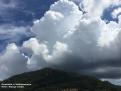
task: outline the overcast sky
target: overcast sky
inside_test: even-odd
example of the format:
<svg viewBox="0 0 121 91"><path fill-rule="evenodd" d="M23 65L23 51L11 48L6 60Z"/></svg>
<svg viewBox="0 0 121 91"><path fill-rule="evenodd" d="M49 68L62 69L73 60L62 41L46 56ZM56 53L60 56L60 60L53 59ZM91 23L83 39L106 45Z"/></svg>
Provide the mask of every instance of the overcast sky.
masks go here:
<svg viewBox="0 0 121 91"><path fill-rule="evenodd" d="M80 72L78 73L94 76L98 78L103 80L107 80L115 84L121 85L121 42L120 44L121 38L121 1L119 0L60 0L0 0L0 79L2 80L14 75L29 71L36 70L48 67L52 67L66 70L67 71Z"/></svg>

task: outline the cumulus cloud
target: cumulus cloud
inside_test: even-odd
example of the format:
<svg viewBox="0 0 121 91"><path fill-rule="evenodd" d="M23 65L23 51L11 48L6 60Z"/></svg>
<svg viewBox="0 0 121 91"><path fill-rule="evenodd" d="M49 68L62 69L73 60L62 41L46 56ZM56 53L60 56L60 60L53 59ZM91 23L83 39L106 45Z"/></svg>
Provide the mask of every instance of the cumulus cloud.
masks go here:
<svg viewBox="0 0 121 91"><path fill-rule="evenodd" d="M89 14L85 15L91 18L95 18L93 17L97 18L95 17L100 17L102 14L105 8L109 7L111 5L117 5L118 4L120 0L97 0L99 1L95 0L82 0L82 3L80 3L80 7L83 8L83 10L87 12ZM96 5L96 9L95 7ZM82 7L82 6L83 6L84 7Z"/></svg>
<svg viewBox="0 0 121 91"><path fill-rule="evenodd" d="M117 16L121 14L121 8L120 7L116 9L112 12L112 14L113 18L117 18Z"/></svg>
<svg viewBox="0 0 121 91"><path fill-rule="evenodd" d="M68 50L71 51L66 53L67 54L66 57L61 55L62 60L62 64L61 62L60 65L64 65L69 64L69 60L68 62L66 59L70 60L68 58L73 55L74 58L73 59L78 56L78 60L75 60L75 64L81 63L79 64L81 65L82 64L86 66L90 63L90 66L94 62L98 63L99 62L101 64L99 61L103 61L103 63L109 66L111 66L109 63L114 61L114 59L119 59L120 55L120 50L119 52L120 47L118 39L120 39L118 37L120 34L120 24L114 23L116 22L111 22L108 24L107 24L98 17L99 18L93 19L88 17L83 17L82 12L78 9L80 8L71 1L65 0L60 0L51 6L49 11L46 12L44 16L40 20L36 21L33 27L32 26L32 30L37 36L38 42L40 42L44 43L44 44L49 52L49 53L53 52L54 49L53 48L56 44L58 41L63 43L68 46ZM102 4L104 4L106 3L107 7L109 7L107 6L113 3L111 2L103 2ZM48 60L43 57L45 62L46 61ZM57 59L56 60L52 60L56 63ZM96 14L96 16L102 16L97 14ZM84 59L87 62L83 62ZM41 52L40 55L43 55ZM96 2L92 0L92 1L96 3ZM73 61L72 59L70 62ZM84 7L87 8L87 6ZM48 61L47 64L49 64ZM80 60L81 62L78 61ZM111 61L108 60L113 60ZM120 61L116 62L117 63Z"/></svg>
<svg viewBox="0 0 121 91"><path fill-rule="evenodd" d="M22 44L23 40L27 40L27 36L28 38L32 35L29 28L27 27L18 27L10 25L1 25L0 28L0 80L2 80L8 78L10 76L12 76L18 73L18 74L27 71L27 66L26 68L27 62L27 57L25 56L23 55L25 54L21 53L19 46Z"/></svg>
<svg viewBox="0 0 121 91"><path fill-rule="evenodd" d="M18 47L14 44L9 44L7 47L5 52L0 55L0 77L1 81L3 79L9 78L7 77L14 75L18 73L21 73L27 71L26 65L27 61L27 58L23 55L21 54Z"/></svg>
<svg viewBox="0 0 121 91"><path fill-rule="evenodd" d="M45 13L44 17L40 19L39 24L38 22L36 23L35 21L34 27L33 25L32 29L35 34L39 33L40 34L36 37L41 41L47 41L51 42L48 44L51 45L51 43L56 41L57 40L63 39L61 38L65 36L62 35L66 35L67 32L70 32L74 30L76 25L77 25L82 15L82 12L77 8L79 7L72 2L67 0L64 1L60 1L54 4L50 7L50 10ZM47 36L45 35L50 34ZM52 39L53 37L53 41Z"/></svg>
<svg viewBox="0 0 121 91"><path fill-rule="evenodd" d="M116 4L120 1L118 0L112 0L114 1L109 0L105 1L106 0L94 0L86 1L88 0L83 0L80 2L80 6L86 13L84 14L74 2L69 0L60 0L52 5L51 4L50 10L45 13L43 17L39 20L35 21L33 27L32 25L31 31L36 34L36 38L31 38L23 43L23 44L20 49L18 47L14 45L14 51L10 51L13 52L9 54L13 55L15 54L21 57L16 57L16 59L13 59L13 57L9 58L10 59L16 60L17 64L21 61L19 60L24 60L23 66L20 72L24 72L24 70L28 70L28 71L40 69L46 67L54 67L67 70L68 71L80 72L82 74L92 75L102 79L103 78L107 79L112 78L120 78L121 76L121 75L118 70L121 70L120 66L121 66L120 58L121 50L121 43L120 45L121 36L120 38L121 32L121 20L120 16L118 17L119 21L119 23L114 22L112 21L108 24L106 23L100 18L105 8L110 6L111 5ZM14 74L20 73L15 71L11 68L11 64L7 64L3 62L0 66L4 65L2 69L1 67L1 72L8 72L3 70L7 69L6 65L10 65L11 72L16 73ZM9 44L7 49L5 53L0 56L2 56L6 55L9 57L8 49L12 49L11 48ZM4 73L5 75L10 76L12 76L6 73ZM95 5L97 6L95 9Z"/></svg>
<svg viewBox="0 0 121 91"><path fill-rule="evenodd" d="M50 51L45 43L39 43L37 39L35 38L31 38L30 40L26 41L23 45L23 51L30 51L26 53L30 53L31 50L31 56L32 54L31 58L29 58L28 62L28 66L27 64L28 68L31 68L29 69L34 70L49 66L54 64L58 64L61 63L61 60L58 59L61 59L64 55L64 54L69 52L68 47L66 44L59 42L58 41L54 44L52 52L50 54ZM58 60L55 62L53 61Z"/></svg>

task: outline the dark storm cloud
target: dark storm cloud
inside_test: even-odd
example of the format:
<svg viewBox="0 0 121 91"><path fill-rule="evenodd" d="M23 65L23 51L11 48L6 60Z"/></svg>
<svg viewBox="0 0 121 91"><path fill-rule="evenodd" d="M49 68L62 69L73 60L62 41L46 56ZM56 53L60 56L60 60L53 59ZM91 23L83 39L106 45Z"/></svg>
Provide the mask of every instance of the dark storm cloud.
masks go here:
<svg viewBox="0 0 121 91"><path fill-rule="evenodd" d="M88 62L88 61L79 57L72 55L66 55L66 58L64 59L62 59L62 63L58 65L54 66L56 65L52 65L52 67L60 69L65 69L63 70L74 72L78 72L84 75L89 75L94 76L98 78L120 78L121 76L121 67L120 69L121 65L121 58L115 59L103 60L97 59L97 61L92 61ZM101 72L99 71L104 70Z"/></svg>

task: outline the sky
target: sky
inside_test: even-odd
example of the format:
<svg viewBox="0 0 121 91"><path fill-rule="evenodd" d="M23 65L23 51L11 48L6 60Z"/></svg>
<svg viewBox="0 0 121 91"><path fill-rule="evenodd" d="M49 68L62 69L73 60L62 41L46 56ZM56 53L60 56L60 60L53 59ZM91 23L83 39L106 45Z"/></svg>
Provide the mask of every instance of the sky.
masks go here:
<svg viewBox="0 0 121 91"><path fill-rule="evenodd" d="M81 74L93 76L103 80L107 80L116 85L121 85L121 42L120 44L121 38L121 0L0 0L0 80L3 80L14 75L19 74L25 72L36 70L48 67L56 68L66 70L66 71L77 72Z"/></svg>

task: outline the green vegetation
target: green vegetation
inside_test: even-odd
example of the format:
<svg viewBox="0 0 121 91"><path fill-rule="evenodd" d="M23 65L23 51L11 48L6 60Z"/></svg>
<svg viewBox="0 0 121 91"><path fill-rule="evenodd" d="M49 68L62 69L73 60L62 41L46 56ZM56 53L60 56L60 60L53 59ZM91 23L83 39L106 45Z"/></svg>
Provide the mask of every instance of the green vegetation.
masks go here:
<svg viewBox="0 0 121 91"><path fill-rule="evenodd" d="M31 84L31 86L26 86L23 88L15 88L13 89L1 88L0 91L121 91L121 87L117 86L114 85L108 82L104 82L97 79L93 77L80 75L75 73L69 73L59 70L52 69L48 68L44 69L36 71L25 73L15 76L12 77L5 80L0 83L4 84L8 84L12 83L13 84L18 83L27 84Z"/></svg>

